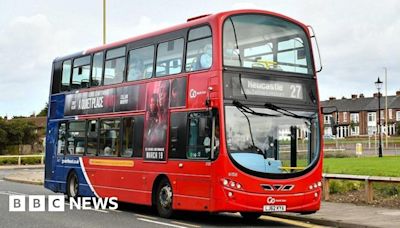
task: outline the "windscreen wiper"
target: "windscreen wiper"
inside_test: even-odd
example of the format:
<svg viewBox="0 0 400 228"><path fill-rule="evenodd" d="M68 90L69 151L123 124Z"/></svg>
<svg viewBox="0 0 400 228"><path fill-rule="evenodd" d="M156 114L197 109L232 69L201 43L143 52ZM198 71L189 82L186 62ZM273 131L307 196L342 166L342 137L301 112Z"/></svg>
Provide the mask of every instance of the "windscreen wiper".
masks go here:
<svg viewBox="0 0 400 228"><path fill-rule="evenodd" d="M283 108L268 102L267 101L264 105L265 108L275 111L282 114L283 115L295 118L301 119L305 119L310 120L314 118L310 116L299 115L295 113Z"/></svg>
<svg viewBox="0 0 400 228"><path fill-rule="evenodd" d="M253 109L245 105L239 101L237 100L233 100L232 104L239 109L239 111L254 115L260 116L275 117L279 117L282 115L271 114L263 113L254 111Z"/></svg>

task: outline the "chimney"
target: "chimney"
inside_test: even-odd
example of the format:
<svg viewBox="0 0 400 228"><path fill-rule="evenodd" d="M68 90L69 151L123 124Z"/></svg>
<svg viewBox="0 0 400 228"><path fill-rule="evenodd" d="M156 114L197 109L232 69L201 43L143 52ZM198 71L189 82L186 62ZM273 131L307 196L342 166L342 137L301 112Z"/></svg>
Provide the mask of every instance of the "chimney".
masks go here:
<svg viewBox="0 0 400 228"><path fill-rule="evenodd" d="M362 92L359 96L359 98L364 98L364 94Z"/></svg>
<svg viewBox="0 0 400 228"><path fill-rule="evenodd" d="M373 96L374 98L378 98L378 93L376 93L374 93ZM382 97L382 93L380 93L379 92L380 96L381 97Z"/></svg>
<svg viewBox="0 0 400 228"><path fill-rule="evenodd" d="M398 91L396 91L396 96L400 96L400 90Z"/></svg>
<svg viewBox="0 0 400 228"><path fill-rule="evenodd" d="M352 101L353 100L357 99L357 94L352 94L351 97Z"/></svg>
<svg viewBox="0 0 400 228"><path fill-rule="evenodd" d="M344 97L343 95L341 99L343 100L346 99L345 95Z"/></svg>
<svg viewBox="0 0 400 228"><path fill-rule="evenodd" d="M332 100L336 100L336 98L334 97L329 97L330 102Z"/></svg>

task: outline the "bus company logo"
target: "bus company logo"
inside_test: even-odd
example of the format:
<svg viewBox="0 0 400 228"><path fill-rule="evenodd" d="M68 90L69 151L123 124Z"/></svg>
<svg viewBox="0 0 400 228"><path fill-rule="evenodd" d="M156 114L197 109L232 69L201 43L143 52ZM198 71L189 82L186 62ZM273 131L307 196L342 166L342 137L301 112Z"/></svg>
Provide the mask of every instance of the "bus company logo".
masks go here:
<svg viewBox="0 0 400 228"><path fill-rule="evenodd" d="M61 162L63 164L79 164L79 160L77 160L66 158L67 159L62 159Z"/></svg>
<svg viewBox="0 0 400 228"><path fill-rule="evenodd" d="M9 195L9 212L23 212L27 211L32 212L45 212L46 210L50 212L63 212L66 210L66 206L68 206L70 210L104 210L108 209L111 210L115 210L118 208L117 197L107 197L103 198L91 197L85 197L69 198L67 203L64 195L48 195L47 200L45 195L28 195L28 198L24 195Z"/></svg>
<svg viewBox="0 0 400 228"><path fill-rule="evenodd" d="M267 204L283 203L287 202L286 201L285 199L277 199L273 197L268 197L267 200Z"/></svg>
<svg viewBox="0 0 400 228"><path fill-rule="evenodd" d="M198 95L202 95L206 94L206 91L197 91L193 89L191 89L189 93L189 97L192 98L192 99L197 97Z"/></svg>

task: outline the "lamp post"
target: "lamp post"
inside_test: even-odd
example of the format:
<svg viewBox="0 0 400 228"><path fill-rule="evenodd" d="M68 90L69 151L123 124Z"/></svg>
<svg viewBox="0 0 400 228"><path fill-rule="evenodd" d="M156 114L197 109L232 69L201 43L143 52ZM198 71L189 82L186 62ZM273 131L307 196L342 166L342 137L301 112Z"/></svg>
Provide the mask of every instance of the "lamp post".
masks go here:
<svg viewBox="0 0 400 228"><path fill-rule="evenodd" d="M381 135L381 121L380 100L380 90L382 86L382 80L381 82L379 76L377 80L375 83L376 87L378 91L378 127L379 141L378 156L381 157L382 157L382 152Z"/></svg>

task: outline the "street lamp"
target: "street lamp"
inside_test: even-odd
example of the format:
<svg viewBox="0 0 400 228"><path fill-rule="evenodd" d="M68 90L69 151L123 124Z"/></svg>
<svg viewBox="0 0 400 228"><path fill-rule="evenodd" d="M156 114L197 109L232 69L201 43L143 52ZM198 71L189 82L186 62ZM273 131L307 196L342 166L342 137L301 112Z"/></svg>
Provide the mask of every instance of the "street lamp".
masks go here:
<svg viewBox="0 0 400 228"><path fill-rule="evenodd" d="M381 136L381 126L380 103L380 90L382 86L382 80L381 82L379 76L377 80L375 83L375 85L378 91L378 127L379 141L378 156L381 157L382 157L382 153Z"/></svg>

